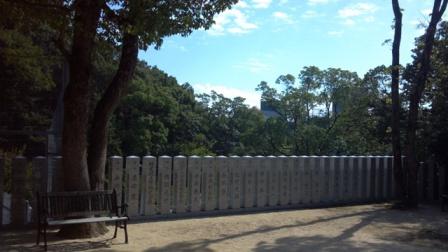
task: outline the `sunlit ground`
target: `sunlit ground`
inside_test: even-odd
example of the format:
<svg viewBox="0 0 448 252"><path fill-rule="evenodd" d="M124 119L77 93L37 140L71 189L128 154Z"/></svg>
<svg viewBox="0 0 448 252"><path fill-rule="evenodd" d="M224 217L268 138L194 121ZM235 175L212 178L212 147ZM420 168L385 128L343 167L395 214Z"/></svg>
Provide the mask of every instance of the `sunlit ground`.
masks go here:
<svg viewBox="0 0 448 252"><path fill-rule="evenodd" d="M135 222L129 225L130 244L123 244L124 236L121 229L116 239L111 239L112 232L94 239L60 240L53 231L49 236L49 251L145 251L149 252L166 251L395 251L448 251L448 213L443 213L435 206L424 205L420 209L412 211L391 210L385 205L365 205L357 206L307 210L297 210L215 217L157 221ZM35 230L3 230L0 234L0 251L43 251L43 246L39 247L35 245Z"/></svg>

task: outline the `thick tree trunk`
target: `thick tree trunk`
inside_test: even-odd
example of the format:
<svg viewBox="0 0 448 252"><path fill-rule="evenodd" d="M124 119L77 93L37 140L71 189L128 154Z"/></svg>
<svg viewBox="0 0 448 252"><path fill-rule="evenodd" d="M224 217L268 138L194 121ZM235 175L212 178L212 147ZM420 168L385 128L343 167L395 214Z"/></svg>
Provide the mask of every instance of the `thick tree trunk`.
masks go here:
<svg viewBox="0 0 448 252"><path fill-rule="evenodd" d="M69 83L65 91L64 102L64 112L63 135L62 144L64 187L65 191L78 191L90 189L89 178L87 163L87 132L89 112L89 82L91 62L91 57L102 5L103 1L78 0L73 3L75 7L74 26L74 31L70 61L70 78ZM59 234L65 237L91 236L98 231L94 225L76 225L78 226L62 228Z"/></svg>
<svg viewBox="0 0 448 252"><path fill-rule="evenodd" d="M97 1L79 0L74 3L75 7L74 31L70 62L70 81L65 91L64 104L63 146L62 147L64 178L64 188L67 191L80 190L90 190L87 163L87 134L89 103L89 82L91 63L91 56L100 14L101 6L101 1Z"/></svg>
<svg viewBox="0 0 448 252"><path fill-rule="evenodd" d="M394 33L394 38L392 50L392 81L391 85L392 107L392 136L393 158L394 175L397 195L400 200L404 201L405 197L405 189L404 176L402 167L401 154L400 131L400 111L399 88L400 55L400 50L402 27L402 14L398 0L392 0L392 4L395 18Z"/></svg>
<svg viewBox="0 0 448 252"><path fill-rule="evenodd" d="M90 178L90 186L92 190L103 190L107 149L108 123L114 110L123 96L131 80L137 63L138 49L138 36L130 34L125 34L123 40L121 57L118 70L110 84L101 99L98 103L95 110L90 133L90 138L88 152L88 163Z"/></svg>
<svg viewBox="0 0 448 252"><path fill-rule="evenodd" d="M409 115L408 119L406 144L407 156L408 182L408 201L407 203L409 207L418 207L417 175L417 167L418 169L416 153L416 137L417 123L419 108L419 103L425 87L430 69L430 60L432 52L437 25L441 18L446 8L448 0L439 0L435 0L430 22L426 30L423 52L416 63L420 66L417 75L415 84L411 88L410 98Z"/></svg>

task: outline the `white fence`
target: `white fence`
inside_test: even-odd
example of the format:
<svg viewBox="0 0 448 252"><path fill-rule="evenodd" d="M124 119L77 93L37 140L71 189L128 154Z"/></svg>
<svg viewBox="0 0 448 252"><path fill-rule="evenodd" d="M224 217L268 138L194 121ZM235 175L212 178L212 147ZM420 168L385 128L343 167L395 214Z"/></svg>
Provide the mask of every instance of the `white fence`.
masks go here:
<svg viewBox="0 0 448 252"><path fill-rule="evenodd" d="M114 156L109 158L107 169L107 181L104 188L115 189L128 205L129 216L134 219L173 216L192 215L238 211L254 211L268 209L315 207L387 201L394 198L393 162L391 156L281 156L233 157L163 156L159 157L147 156L141 158L136 156L122 157ZM28 179L32 191L62 191L63 174L61 168L61 157L50 158L36 157L31 161L32 179ZM26 215L25 198L25 179L27 159L23 157L18 157L13 160L12 183L11 221L18 224L23 223ZM420 187L433 188L434 179L429 171L420 180ZM0 176L3 162L0 158ZM2 194L2 185L0 185L0 197ZM428 194L435 194L427 189ZM35 204L31 199L31 205Z"/></svg>

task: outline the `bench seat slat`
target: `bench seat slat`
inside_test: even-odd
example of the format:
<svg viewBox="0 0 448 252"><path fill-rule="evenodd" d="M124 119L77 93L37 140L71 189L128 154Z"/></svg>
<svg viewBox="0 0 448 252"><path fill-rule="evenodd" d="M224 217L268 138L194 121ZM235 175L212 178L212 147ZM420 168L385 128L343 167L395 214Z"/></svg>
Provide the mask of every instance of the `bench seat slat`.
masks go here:
<svg viewBox="0 0 448 252"><path fill-rule="evenodd" d="M48 220L48 225L52 226L57 225L80 224L83 223L106 222L115 221L126 220L129 218L127 217L120 217L115 216L111 217L97 217L83 218L77 219L57 220Z"/></svg>

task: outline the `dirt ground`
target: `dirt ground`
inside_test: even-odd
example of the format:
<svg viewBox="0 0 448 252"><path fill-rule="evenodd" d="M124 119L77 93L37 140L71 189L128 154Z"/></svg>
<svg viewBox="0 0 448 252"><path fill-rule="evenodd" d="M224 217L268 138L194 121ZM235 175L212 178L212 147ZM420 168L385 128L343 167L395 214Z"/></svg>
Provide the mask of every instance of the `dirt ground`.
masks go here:
<svg viewBox="0 0 448 252"><path fill-rule="evenodd" d="M124 235L121 229L116 239L112 239L112 231L101 237L91 239L69 240L59 240L54 231L49 236L49 241L48 251L141 251L150 252L173 251L255 251L259 252L266 251L389 251L397 252L402 251L448 251L448 213L442 213L438 208L431 206L422 206L419 210L409 211L390 210L386 205L365 205L357 206L317 209L280 211L216 217L180 219L176 220L146 221L134 222L129 225L129 244L124 244ZM38 247L34 244L35 238L34 230L2 230L0 234L0 251L43 251L43 246Z"/></svg>

